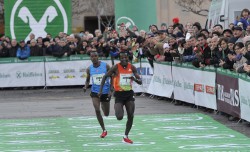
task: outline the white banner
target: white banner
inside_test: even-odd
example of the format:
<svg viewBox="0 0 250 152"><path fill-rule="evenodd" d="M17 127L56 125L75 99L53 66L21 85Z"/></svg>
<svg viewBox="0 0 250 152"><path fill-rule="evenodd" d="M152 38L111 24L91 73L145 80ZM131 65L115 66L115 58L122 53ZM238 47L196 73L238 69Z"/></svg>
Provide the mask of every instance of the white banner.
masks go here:
<svg viewBox="0 0 250 152"><path fill-rule="evenodd" d="M44 62L31 62L27 63L17 63L1 64L0 67L0 87L17 87L36 86L45 86L45 81Z"/></svg>
<svg viewBox="0 0 250 152"><path fill-rule="evenodd" d="M161 96L170 98L173 92L173 83L171 73L171 67L170 65L166 65L158 63L154 63L154 74L152 78L147 92L151 94L158 95L156 96Z"/></svg>
<svg viewBox="0 0 250 152"><path fill-rule="evenodd" d="M195 74L194 73L195 70L191 69L192 68L187 68L175 66L172 66L173 81L174 85L174 99L179 100L190 103L194 103L194 81L196 78Z"/></svg>
<svg viewBox="0 0 250 152"><path fill-rule="evenodd" d="M46 74L46 86L55 86L74 85L85 85L86 77L86 69L92 64L91 60L83 60L81 61L70 61L50 62L45 62Z"/></svg>
<svg viewBox="0 0 250 152"><path fill-rule="evenodd" d="M193 75L195 76L194 78L194 82L195 100L195 105L197 105L217 110L216 94L215 85L215 79L216 75L215 72L202 71L197 69L196 71L195 69Z"/></svg>
<svg viewBox="0 0 250 152"><path fill-rule="evenodd" d="M142 85L138 85L138 84L134 82L133 84L133 88L134 92L138 93L139 92L147 92L148 88L152 78L153 73L153 69L151 67L149 63L143 62L141 64L141 69L140 67L140 63L137 63L133 64L137 69L138 73L141 77L142 79Z"/></svg>
<svg viewBox="0 0 250 152"><path fill-rule="evenodd" d="M250 121L250 96L249 92L250 88L250 81L246 81L239 78L238 81L239 79L239 88L240 102L241 118L245 120ZM250 76L248 79L250 80Z"/></svg>

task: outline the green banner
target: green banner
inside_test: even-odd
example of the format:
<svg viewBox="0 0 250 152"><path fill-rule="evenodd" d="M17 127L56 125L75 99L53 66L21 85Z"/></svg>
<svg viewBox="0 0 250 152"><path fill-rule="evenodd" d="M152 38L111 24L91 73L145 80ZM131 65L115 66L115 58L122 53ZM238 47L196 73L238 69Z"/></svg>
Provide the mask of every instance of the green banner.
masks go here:
<svg viewBox="0 0 250 152"><path fill-rule="evenodd" d="M116 28L122 23L124 23L127 27L129 26L130 28L134 26L132 25L135 25L140 29L138 30L143 29L147 31L148 31L148 29L149 25L153 24L157 24L156 7L156 1L154 0L115 0L115 12Z"/></svg>
<svg viewBox="0 0 250 152"><path fill-rule="evenodd" d="M13 39L22 40L24 39L25 41L29 40L29 36L31 33L35 34L35 37L46 37L47 33L50 33L53 37L57 36L59 32L62 32L70 34L71 32L71 0L35 0L37 1L31 0L4 0L5 28L5 32L6 36L10 36Z"/></svg>

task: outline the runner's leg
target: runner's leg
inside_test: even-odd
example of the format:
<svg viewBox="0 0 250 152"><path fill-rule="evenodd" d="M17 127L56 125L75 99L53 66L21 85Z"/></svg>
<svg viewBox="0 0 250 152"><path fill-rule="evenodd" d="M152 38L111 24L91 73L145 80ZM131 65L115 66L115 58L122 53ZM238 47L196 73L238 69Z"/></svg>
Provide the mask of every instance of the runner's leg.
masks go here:
<svg viewBox="0 0 250 152"><path fill-rule="evenodd" d="M93 106L94 106L97 119L100 125L104 132L105 129L106 131L104 124L100 109L100 99L96 97L92 97Z"/></svg>
<svg viewBox="0 0 250 152"><path fill-rule="evenodd" d="M125 107L127 112L127 120L125 134L127 137L131 129L133 124L134 114L135 109L135 105L134 101L130 101L125 103Z"/></svg>
<svg viewBox="0 0 250 152"><path fill-rule="evenodd" d="M121 103L117 102L116 104L115 102L114 109L115 109L115 113L117 120L122 120L124 115L123 104L124 103Z"/></svg>
<svg viewBox="0 0 250 152"><path fill-rule="evenodd" d="M110 102L101 102L102 112L103 110L104 116L109 116L110 108Z"/></svg>

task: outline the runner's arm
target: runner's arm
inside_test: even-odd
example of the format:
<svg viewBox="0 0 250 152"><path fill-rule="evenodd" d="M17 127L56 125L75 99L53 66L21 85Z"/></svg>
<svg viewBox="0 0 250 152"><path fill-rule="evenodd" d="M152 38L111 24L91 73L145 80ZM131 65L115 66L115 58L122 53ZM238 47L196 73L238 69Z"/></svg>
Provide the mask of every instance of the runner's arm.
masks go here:
<svg viewBox="0 0 250 152"><path fill-rule="evenodd" d="M107 78L107 77L111 77L113 73L115 73L116 72L118 68L117 69L117 65L114 66L103 76L100 88L99 95L99 97L102 93L103 85L104 85Z"/></svg>
<svg viewBox="0 0 250 152"><path fill-rule="evenodd" d="M85 93L88 87L89 87L90 79L90 73L89 68L87 68L86 73L87 75L84 88L83 89Z"/></svg>
<svg viewBox="0 0 250 152"><path fill-rule="evenodd" d="M132 71L134 75L134 78L133 76L130 78L138 84L141 85L142 83L142 81L137 71L137 70L134 65L130 65L132 66Z"/></svg>

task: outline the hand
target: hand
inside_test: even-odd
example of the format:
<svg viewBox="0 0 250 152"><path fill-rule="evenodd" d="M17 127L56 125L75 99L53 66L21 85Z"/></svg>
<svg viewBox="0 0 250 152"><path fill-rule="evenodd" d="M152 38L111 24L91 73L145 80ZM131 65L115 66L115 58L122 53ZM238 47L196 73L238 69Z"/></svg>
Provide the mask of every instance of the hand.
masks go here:
<svg viewBox="0 0 250 152"><path fill-rule="evenodd" d="M102 92L100 92L96 95L100 98L102 94Z"/></svg>

